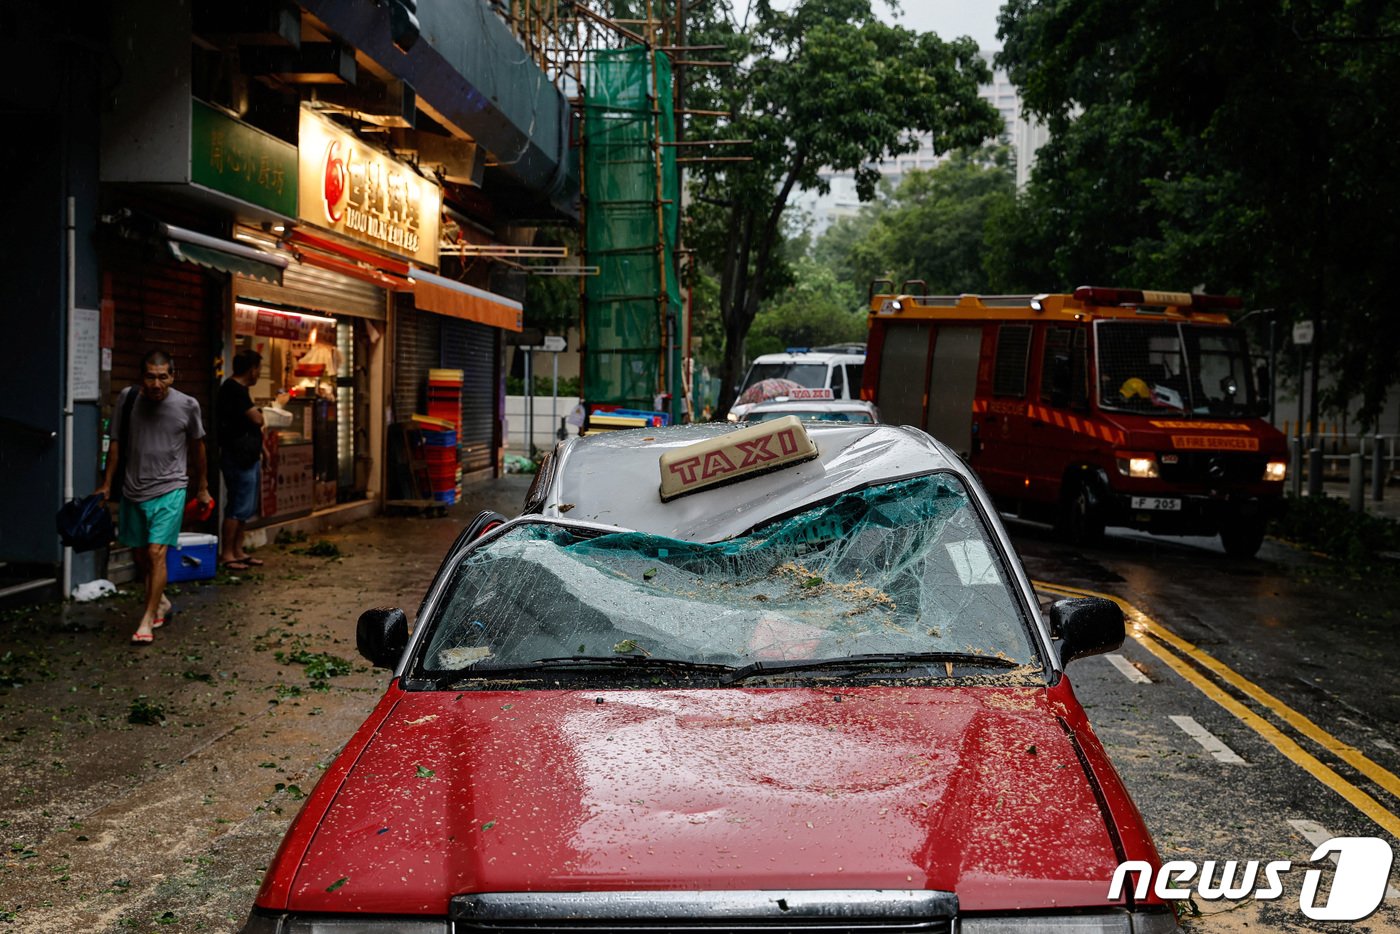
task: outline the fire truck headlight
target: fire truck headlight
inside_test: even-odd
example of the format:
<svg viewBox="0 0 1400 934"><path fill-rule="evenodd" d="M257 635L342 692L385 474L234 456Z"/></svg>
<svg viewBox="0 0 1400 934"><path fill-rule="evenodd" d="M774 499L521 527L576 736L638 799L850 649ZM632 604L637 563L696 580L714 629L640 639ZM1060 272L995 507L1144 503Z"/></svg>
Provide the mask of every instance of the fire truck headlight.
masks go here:
<svg viewBox="0 0 1400 934"><path fill-rule="evenodd" d="M1287 470L1287 461L1269 461L1266 465L1264 475L1264 480L1281 482L1285 479Z"/></svg>
<svg viewBox="0 0 1400 934"><path fill-rule="evenodd" d="M1150 453L1133 453L1116 451L1117 468L1122 475L1137 478L1157 478L1159 474L1157 461L1155 455Z"/></svg>

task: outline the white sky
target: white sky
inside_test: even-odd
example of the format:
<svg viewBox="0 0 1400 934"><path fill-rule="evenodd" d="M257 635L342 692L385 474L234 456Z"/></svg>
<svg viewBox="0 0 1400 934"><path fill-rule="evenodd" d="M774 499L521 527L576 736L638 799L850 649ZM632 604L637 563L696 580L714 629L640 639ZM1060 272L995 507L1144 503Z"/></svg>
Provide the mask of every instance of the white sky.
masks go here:
<svg viewBox="0 0 1400 934"><path fill-rule="evenodd" d="M878 16L887 21L896 22L920 32L933 32L946 40L966 35L971 36L984 52L1000 50L1000 42L996 39L997 19L1003 0L898 0L901 12L897 15L891 13L888 0L871 0L872 7ZM748 0L734 0L733 8L740 21L744 20ZM776 0L775 5L783 9L793 0Z"/></svg>
<svg viewBox="0 0 1400 934"><path fill-rule="evenodd" d="M891 17L886 6L883 11L884 17L921 32L935 32L943 39L950 39L965 35L971 36L984 52L1001 48L996 36L997 18L1002 0L902 0L900 15ZM882 12L881 0L873 0L877 14Z"/></svg>

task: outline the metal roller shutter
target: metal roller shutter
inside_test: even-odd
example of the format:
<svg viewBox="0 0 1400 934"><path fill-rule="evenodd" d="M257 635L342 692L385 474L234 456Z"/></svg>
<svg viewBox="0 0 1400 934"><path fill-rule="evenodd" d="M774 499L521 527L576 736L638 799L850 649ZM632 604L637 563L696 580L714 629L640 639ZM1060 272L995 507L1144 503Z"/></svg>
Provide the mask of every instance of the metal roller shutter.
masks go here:
<svg viewBox="0 0 1400 934"><path fill-rule="evenodd" d="M442 352L443 366L463 370L461 429L459 435L460 462L464 474L494 469L498 439L498 394L499 378L497 372L499 329L478 323L455 319L442 319Z"/></svg>
<svg viewBox="0 0 1400 934"><path fill-rule="evenodd" d="M199 401L207 432L210 428L211 403L215 380L214 362L217 330L221 318L219 307L223 285L202 268L184 263L115 255L108 264L107 297L113 301L115 328L111 380L111 403L122 389L141 381L143 356L151 349L166 350L175 362L175 387Z"/></svg>
<svg viewBox="0 0 1400 934"><path fill-rule="evenodd" d="M410 307L401 307L396 311L395 326L395 356L394 397L395 419L402 422L415 413L426 413L425 401L428 370L440 366L441 354L440 317L414 310Z"/></svg>
<svg viewBox="0 0 1400 934"><path fill-rule="evenodd" d="M345 314L385 321L387 314L387 291L372 284L303 263L293 263L284 272L282 286L240 276L235 277L235 292L238 297L287 305L330 314Z"/></svg>

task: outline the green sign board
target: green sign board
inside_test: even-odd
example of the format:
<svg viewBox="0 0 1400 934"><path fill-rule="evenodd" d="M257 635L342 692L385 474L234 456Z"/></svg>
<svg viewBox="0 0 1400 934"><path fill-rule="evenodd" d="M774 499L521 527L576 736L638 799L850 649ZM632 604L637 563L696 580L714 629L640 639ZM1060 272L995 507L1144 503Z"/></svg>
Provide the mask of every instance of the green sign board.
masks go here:
<svg viewBox="0 0 1400 934"><path fill-rule="evenodd" d="M297 208L298 153L296 147L228 116L200 101L192 100L191 180L195 183L289 217L296 217Z"/></svg>

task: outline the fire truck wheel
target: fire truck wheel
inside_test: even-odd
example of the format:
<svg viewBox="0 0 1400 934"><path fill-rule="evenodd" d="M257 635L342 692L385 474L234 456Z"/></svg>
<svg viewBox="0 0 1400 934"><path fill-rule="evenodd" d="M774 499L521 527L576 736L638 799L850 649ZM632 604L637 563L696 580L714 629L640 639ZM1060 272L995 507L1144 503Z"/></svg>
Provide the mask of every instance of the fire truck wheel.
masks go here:
<svg viewBox="0 0 1400 934"><path fill-rule="evenodd" d="M1101 512L1097 507L1091 492L1084 483L1077 483L1067 493L1061 505L1060 529L1062 534L1070 543L1083 546L1096 544L1102 540L1106 524Z"/></svg>
<svg viewBox="0 0 1400 934"><path fill-rule="evenodd" d="M1237 558L1251 558L1255 556L1262 544L1265 532L1265 521L1255 518L1235 520L1219 532L1223 548L1229 556Z"/></svg>

